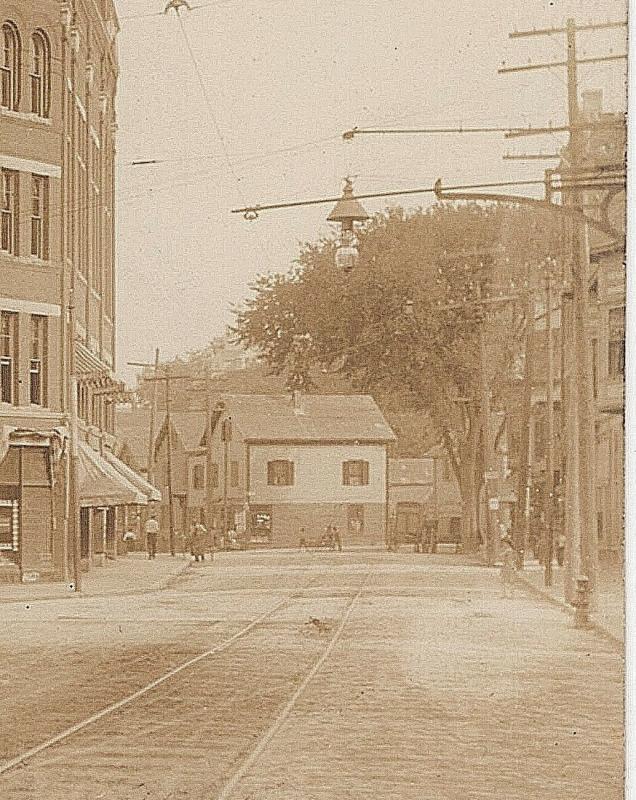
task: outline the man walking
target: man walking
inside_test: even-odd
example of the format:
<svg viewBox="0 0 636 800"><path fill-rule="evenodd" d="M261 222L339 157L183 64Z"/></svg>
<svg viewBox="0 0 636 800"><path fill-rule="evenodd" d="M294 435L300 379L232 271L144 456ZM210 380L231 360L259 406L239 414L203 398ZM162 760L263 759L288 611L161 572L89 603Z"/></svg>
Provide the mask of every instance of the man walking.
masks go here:
<svg viewBox="0 0 636 800"><path fill-rule="evenodd" d="M336 525L332 525L332 535L333 549L337 549L340 552L342 552L342 542L341 535L339 529Z"/></svg>
<svg viewBox="0 0 636 800"><path fill-rule="evenodd" d="M149 559L155 559L156 555L157 540L159 531L159 524L156 518L156 514L152 513L145 524L145 529L147 550Z"/></svg>

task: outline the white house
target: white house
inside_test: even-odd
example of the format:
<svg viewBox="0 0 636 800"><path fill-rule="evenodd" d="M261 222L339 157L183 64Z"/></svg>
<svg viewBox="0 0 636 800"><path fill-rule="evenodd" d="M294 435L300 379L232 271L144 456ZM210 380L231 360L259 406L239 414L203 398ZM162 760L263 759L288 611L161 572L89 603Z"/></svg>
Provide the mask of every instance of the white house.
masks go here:
<svg viewBox="0 0 636 800"><path fill-rule="evenodd" d="M384 540L387 517L388 469L387 446L395 437L374 400L367 395L303 395L226 395L218 405L214 420L212 447L214 501L217 509L216 530L222 529L227 516L227 527L245 528L251 542L274 546L297 546L301 537L318 538L329 524L338 525L345 544L380 543Z"/></svg>

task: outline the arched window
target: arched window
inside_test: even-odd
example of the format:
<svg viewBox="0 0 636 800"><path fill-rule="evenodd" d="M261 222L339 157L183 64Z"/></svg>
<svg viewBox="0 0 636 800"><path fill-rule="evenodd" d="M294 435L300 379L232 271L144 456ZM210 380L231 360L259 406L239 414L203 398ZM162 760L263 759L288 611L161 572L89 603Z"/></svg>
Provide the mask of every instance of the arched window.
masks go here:
<svg viewBox="0 0 636 800"><path fill-rule="evenodd" d="M50 49L48 39L42 31L36 31L31 38L31 66L30 71L31 93L31 113L44 118L48 117L49 111L50 83Z"/></svg>
<svg viewBox="0 0 636 800"><path fill-rule="evenodd" d="M0 105L5 108L12 110L18 110L20 91L20 68L21 56L20 39L16 26L11 22L7 21L2 24L2 49L0 65L1 82Z"/></svg>

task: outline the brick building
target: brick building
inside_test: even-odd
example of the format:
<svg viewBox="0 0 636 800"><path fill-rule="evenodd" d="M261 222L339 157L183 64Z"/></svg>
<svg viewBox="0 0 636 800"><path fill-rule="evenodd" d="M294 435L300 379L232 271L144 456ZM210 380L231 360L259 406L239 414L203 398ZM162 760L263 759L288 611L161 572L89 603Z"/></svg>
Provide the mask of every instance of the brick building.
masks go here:
<svg viewBox="0 0 636 800"><path fill-rule="evenodd" d="M0 0L0 183L0 456L0 576L21 575L22 579L67 576L69 567L68 521L65 512L67 433L72 367L77 378L81 437L79 486L82 509L82 555L85 566L115 552L116 507L146 502L151 487L141 492L103 457L114 445L113 399L120 387L114 378L115 314L114 222L115 98L118 70L115 44L117 21L113 0Z"/></svg>

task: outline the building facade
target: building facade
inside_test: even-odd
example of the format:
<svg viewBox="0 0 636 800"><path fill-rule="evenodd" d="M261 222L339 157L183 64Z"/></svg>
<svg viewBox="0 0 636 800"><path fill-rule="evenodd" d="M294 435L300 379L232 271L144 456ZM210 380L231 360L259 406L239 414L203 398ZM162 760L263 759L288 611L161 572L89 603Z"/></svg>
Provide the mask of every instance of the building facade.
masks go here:
<svg viewBox="0 0 636 800"><path fill-rule="evenodd" d="M617 236L611 236L589 225L588 315L587 326L590 349L595 410L596 454L595 463L597 526L599 554L602 559L612 561L622 559L624 534L624 403L626 281L624 244L619 227L624 224L624 192L587 189L581 193L588 214L618 226ZM533 488L531 504L531 525L537 538L541 533L543 509L546 501L546 453L547 441L546 406L547 344L546 305L543 287L537 287L531 347L533 367L532 420L530 431L530 449L533 472ZM599 90L582 93L581 114L584 122L590 126L586 133L584 166L600 170L611 170L625 165L626 131L623 115L603 112L603 95ZM551 340L554 356L553 394L556 443L555 477L557 523L562 519L561 498L563 409L561 400L562 342L560 306L555 292L553 299Z"/></svg>
<svg viewBox="0 0 636 800"><path fill-rule="evenodd" d="M115 96L118 72L116 46L117 20L113 0L0 0L0 271L0 457L0 575L27 579L68 577L71 557L68 505L68 425L71 408L71 374L76 378L81 441L78 479L81 509L81 549L83 566L116 553L117 507L145 502L151 488L141 492L103 457L114 445L113 402L121 387L114 378L115 309L114 222Z"/></svg>
<svg viewBox="0 0 636 800"><path fill-rule="evenodd" d="M384 541L388 513L387 446L395 437L372 398L360 395L296 395L226 395L217 404L212 422L210 496L213 515L209 525L217 537L232 529L250 546L297 547L301 538L319 540L328 525L339 527L345 545L380 544ZM207 438L202 430L201 451L191 454L188 463L188 504L192 518L205 518L207 483Z"/></svg>

